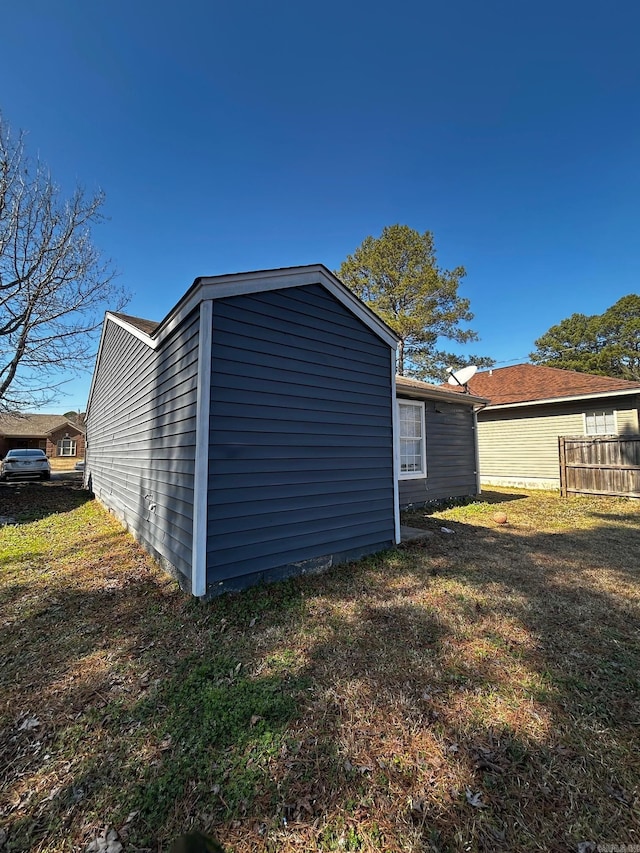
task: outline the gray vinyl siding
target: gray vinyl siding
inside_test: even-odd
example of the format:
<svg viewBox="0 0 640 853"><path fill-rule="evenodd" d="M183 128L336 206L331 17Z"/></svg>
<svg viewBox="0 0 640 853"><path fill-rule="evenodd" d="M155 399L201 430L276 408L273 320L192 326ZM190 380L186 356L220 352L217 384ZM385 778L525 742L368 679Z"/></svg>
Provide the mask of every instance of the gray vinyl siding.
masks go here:
<svg viewBox="0 0 640 853"><path fill-rule="evenodd" d="M270 575L295 564L299 570L319 559L326 565L394 543L391 359L390 348L320 285L314 285L215 300L213 304L213 328L207 559L209 589L224 580L241 587L244 579Z"/></svg>
<svg viewBox="0 0 640 853"><path fill-rule="evenodd" d="M423 478L399 480L399 498L401 507L433 500L473 495L477 494L477 482L473 411L473 407L425 400L426 458L427 477Z"/></svg>
<svg viewBox="0 0 640 853"><path fill-rule="evenodd" d="M197 309L156 351L115 323L107 321L88 417L87 471L91 487L98 499L118 516L138 539L168 568L176 569L189 580L191 573L197 377L199 314Z"/></svg>

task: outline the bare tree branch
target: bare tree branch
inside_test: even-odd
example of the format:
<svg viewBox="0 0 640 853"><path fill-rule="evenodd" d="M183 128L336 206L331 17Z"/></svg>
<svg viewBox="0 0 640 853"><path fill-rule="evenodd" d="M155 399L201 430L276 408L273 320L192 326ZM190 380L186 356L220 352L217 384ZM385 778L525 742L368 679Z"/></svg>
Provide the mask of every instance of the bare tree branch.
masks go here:
<svg viewBox="0 0 640 853"><path fill-rule="evenodd" d="M129 301L126 293L115 284L113 267L93 244L91 228L104 220L101 212L105 197L101 191L89 197L82 187L77 187L69 198L64 197L45 166L38 160L30 160L25 151L24 134L14 137L0 113L0 409L18 409L42 404L61 383L55 379L62 372L76 372L90 367L95 350L95 334L101 323L105 307L118 311Z"/></svg>

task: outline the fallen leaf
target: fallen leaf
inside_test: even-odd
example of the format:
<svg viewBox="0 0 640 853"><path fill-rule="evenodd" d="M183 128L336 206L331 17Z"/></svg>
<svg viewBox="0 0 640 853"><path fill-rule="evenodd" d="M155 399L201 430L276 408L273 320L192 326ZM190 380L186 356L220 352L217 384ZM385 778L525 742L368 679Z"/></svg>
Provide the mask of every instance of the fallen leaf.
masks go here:
<svg viewBox="0 0 640 853"><path fill-rule="evenodd" d="M250 720L250 725L251 727L255 726L258 722L263 720L264 719L262 716L253 714Z"/></svg>
<svg viewBox="0 0 640 853"><path fill-rule="evenodd" d="M23 721L19 727L18 731L30 731L40 726L41 724L37 718L33 717L26 717Z"/></svg>
<svg viewBox="0 0 640 853"><path fill-rule="evenodd" d="M466 799L469 805L475 808L487 808L487 805L482 802L482 792L473 793L468 787L466 790Z"/></svg>

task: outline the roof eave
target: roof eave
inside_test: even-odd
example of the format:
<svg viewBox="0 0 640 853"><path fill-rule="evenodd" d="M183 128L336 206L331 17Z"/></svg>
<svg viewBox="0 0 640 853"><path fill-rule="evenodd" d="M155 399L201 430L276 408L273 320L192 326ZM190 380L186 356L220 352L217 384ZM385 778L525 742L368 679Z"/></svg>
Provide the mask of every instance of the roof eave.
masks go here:
<svg viewBox="0 0 640 853"><path fill-rule="evenodd" d="M106 317L129 331L154 349L203 301L291 287L318 284L323 285L390 346L396 349L399 337L383 320L354 294L322 264L239 273L210 277L201 276L195 279L192 285L150 335L113 313L107 312ZM260 282L262 286L256 287L255 282Z"/></svg>
<svg viewBox="0 0 640 853"><path fill-rule="evenodd" d="M541 405L555 403L607 398L610 397L640 395L640 386L634 389L614 390L599 392L593 392L588 394L570 395L565 396L513 402L509 403L493 404L489 403L487 409L493 410Z"/></svg>
<svg viewBox="0 0 640 853"><path fill-rule="evenodd" d="M421 389L416 387L396 386L396 397L411 397L425 400L432 399L455 403L460 403L473 406L478 405L484 407L488 404L488 399L479 396L460 392L449 392L444 390L434 389Z"/></svg>

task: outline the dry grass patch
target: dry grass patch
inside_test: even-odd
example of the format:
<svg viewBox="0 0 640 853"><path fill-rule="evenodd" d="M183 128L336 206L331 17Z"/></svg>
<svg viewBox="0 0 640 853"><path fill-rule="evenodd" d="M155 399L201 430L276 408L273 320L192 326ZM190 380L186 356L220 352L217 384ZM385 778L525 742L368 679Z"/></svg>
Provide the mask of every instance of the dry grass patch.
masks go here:
<svg viewBox="0 0 640 853"><path fill-rule="evenodd" d="M421 510L407 515L407 523L434 529L429 540L317 576L252 590L203 605L184 597L106 513L74 488L49 485L5 488L0 494L0 511L21 521L0 531L2 669L1 806L7 850L80 851L106 826L115 828L126 850L167 850L172 837L193 827L215 832L229 851L383 850L387 851L576 850L582 841L640 844L638 723L640 503L615 499L561 499L554 494L502 491L468 506L432 513ZM507 512L509 523L500 528L491 519L497 507Z"/></svg>

